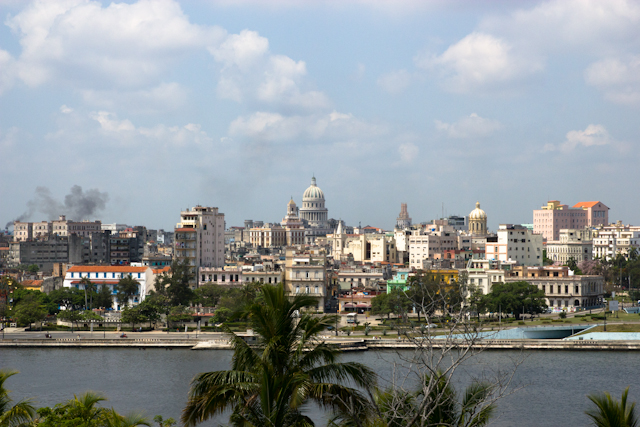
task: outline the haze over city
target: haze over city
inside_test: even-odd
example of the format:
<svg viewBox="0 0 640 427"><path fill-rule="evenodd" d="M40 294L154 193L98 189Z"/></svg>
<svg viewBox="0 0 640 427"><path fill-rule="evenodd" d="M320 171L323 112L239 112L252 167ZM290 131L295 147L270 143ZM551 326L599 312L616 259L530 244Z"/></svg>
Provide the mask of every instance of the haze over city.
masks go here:
<svg viewBox="0 0 640 427"><path fill-rule="evenodd" d="M637 181L640 85L640 3L628 1L388 1L321 2L317 1L126 1L2 1L1 5L0 56L0 226L27 215L31 221L53 219L56 212L96 219L170 229L179 221L180 211L195 205L218 206L230 227L249 219L280 222L291 196L298 204L313 175L324 192L329 216L349 223L391 228L404 201L415 223L446 215L467 215L480 200L492 230L500 223L531 223L531 212L553 199L571 205L581 201L600 200L610 207L609 220L638 224L639 199L628 196L628 185Z"/></svg>

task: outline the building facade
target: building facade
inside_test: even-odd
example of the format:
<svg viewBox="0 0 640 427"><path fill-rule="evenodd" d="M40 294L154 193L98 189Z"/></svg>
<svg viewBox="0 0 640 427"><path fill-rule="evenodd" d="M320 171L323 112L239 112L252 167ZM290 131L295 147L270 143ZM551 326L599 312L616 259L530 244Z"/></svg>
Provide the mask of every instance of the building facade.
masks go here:
<svg viewBox="0 0 640 427"><path fill-rule="evenodd" d="M511 261L516 261L518 264L528 266L542 266L543 262L542 249L543 251L542 235L533 233L527 228L521 225L505 224L501 224L497 232L497 242L487 242L485 248L485 259L492 260L497 260L502 262Z"/></svg>
<svg viewBox="0 0 640 427"><path fill-rule="evenodd" d="M324 251L316 247L303 250L299 250L294 248L287 248L285 258L284 274L285 286L285 290L288 294L293 295L302 293L311 295L318 298L317 311L324 312L325 303L328 280L326 265L326 255Z"/></svg>
<svg viewBox="0 0 640 427"><path fill-rule="evenodd" d="M560 201L552 200L540 209L533 211L533 229L534 233L542 235L545 240L550 241L559 241L560 229L582 229L586 227L594 227L598 225L604 225L608 224L608 214L609 208L601 202L597 201L591 202L582 202L578 203L571 208L567 205L560 204Z"/></svg>
<svg viewBox="0 0 640 427"><path fill-rule="evenodd" d="M593 233L591 229L587 228L583 229L561 229L559 233L559 241L548 241L546 245L547 258L565 264L572 258L577 262L592 260L593 246Z"/></svg>
<svg viewBox="0 0 640 427"><path fill-rule="evenodd" d="M196 206L187 211L181 211L181 221L176 224L174 235L174 260L185 262L191 267L194 278L191 284L192 288L197 287L197 279L200 267L223 267L225 258L224 233L225 229L224 214L219 212L217 207L208 207Z"/></svg>

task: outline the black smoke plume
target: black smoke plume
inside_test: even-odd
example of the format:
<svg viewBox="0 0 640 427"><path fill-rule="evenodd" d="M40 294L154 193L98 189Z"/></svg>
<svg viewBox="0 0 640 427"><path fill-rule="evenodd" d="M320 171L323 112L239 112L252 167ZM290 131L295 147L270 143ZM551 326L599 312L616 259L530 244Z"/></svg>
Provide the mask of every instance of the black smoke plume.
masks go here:
<svg viewBox="0 0 640 427"><path fill-rule="evenodd" d="M48 220L56 219L61 215L65 215L68 219L78 221L88 219L94 219L95 215L104 210L109 199L108 192L101 192L97 189L89 189L85 193L80 185L74 185L65 197L63 202L59 202L52 197L50 190L46 187L37 187L35 191L35 195L33 199L27 202L27 206L28 210L15 219L7 223L6 228L12 225L14 221L24 221L29 219L36 211L45 214Z"/></svg>

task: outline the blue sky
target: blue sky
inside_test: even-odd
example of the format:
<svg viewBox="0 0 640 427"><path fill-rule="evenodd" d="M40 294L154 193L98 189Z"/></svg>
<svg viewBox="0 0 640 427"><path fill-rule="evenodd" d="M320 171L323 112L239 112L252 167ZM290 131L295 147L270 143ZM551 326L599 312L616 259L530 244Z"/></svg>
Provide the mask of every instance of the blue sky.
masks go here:
<svg viewBox="0 0 640 427"><path fill-rule="evenodd" d="M599 199L611 208L610 219L636 224L640 202L632 192L638 179L640 112L640 3L627 1L393 1L369 0L337 1L259 0L178 2L167 0L114 3L82 0L25 2L9 0L0 3L3 20L0 36L0 222L8 222L28 212L31 220L47 219L54 212L73 213L65 198L76 184L101 200L90 219L169 229L178 221L180 210L196 204L216 206L227 215L227 226L240 225L245 218L279 222L292 195L297 204L314 173L325 194L330 217L390 229L404 201L415 223L446 214L468 214L479 200L494 230L499 223L531 223L532 211L554 198L570 204Z"/></svg>

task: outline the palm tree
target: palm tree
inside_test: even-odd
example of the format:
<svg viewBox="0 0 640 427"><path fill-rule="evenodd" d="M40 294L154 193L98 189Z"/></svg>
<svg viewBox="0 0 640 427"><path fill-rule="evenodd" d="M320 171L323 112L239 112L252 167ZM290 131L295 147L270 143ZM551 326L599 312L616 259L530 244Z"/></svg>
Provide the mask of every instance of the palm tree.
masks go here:
<svg viewBox="0 0 640 427"><path fill-rule="evenodd" d="M593 394L586 397L595 405L595 408L584 411L596 427L638 427L640 423L635 412L635 402L629 405L627 403L629 387L627 387L623 393L620 401L615 400L607 391L603 394Z"/></svg>
<svg viewBox="0 0 640 427"><path fill-rule="evenodd" d="M129 275L119 280L117 287L117 298L119 303L123 306L127 306L133 298L139 291L139 282Z"/></svg>
<svg viewBox="0 0 640 427"><path fill-rule="evenodd" d="M10 377L18 373L17 371L0 370L0 427L10 427L22 425L30 422L36 413L35 409L29 400L22 400L12 405L12 400L9 396L10 390L6 389L4 386L5 381Z"/></svg>
<svg viewBox="0 0 640 427"><path fill-rule="evenodd" d="M73 399L69 400L65 406L68 408L70 414L73 414L74 418L81 420L87 424L98 421L106 421L110 414L108 409L97 406L100 402L107 400L106 397L94 392L88 391L78 397L76 394Z"/></svg>
<svg viewBox="0 0 640 427"><path fill-rule="evenodd" d="M89 289L93 289L94 285L93 284L90 280L88 276L83 276L79 282L79 284L82 284L83 286L85 297L85 310L89 309L88 308L87 299L87 292Z"/></svg>
<svg viewBox="0 0 640 427"><path fill-rule="evenodd" d="M188 403L183 411L182 422L187 426L193 426L227 410L232 409L230 420L232 425L281 427L292 426L314 426L313 421L303 414L304 404L313 401L326 408L341 407L345 402L355 399L360 405L367 401L361 392L345 384L350 383L366 390L374 385L376 377L375 373L362 364L353 362L339 363L336 360L340 350L317 339L318 334L327 327L335 323L333 316L312 317L304 314L299 318L294 315L302 312L304 308L317 306L317 299L309 295L302 294L287 296L281 283L277 285L262 285L262 302L250 304L243 313L259 338L258 344L253 348L235 334L232 339L234 351L231 370L202 373L193 378Z"/></svg>
<svg viewBox="0 0 640 427"><path fill-rule="evenodd" d="M466 388L461 403L448 377L438 370L432 377L425 377L422 389L414 392L409 392L401 389L391 388L384 391L376 390L372 393L370 401L365 406L347 405L347 412L340 407L329 424L330 427L400 427L423 426L472 427L481 427L486 425L495 412L496 405L489 400L494 388L490 384L483 382L473 382Z"/></svg>
<svg viewBox="0 0 640 427"><path fill-rule="evenodd" d="M124 416L119 414L112 408L109 412L106 427L128 427L151 426L151 425L147 418L135 412L128 414Z"/></svg>

